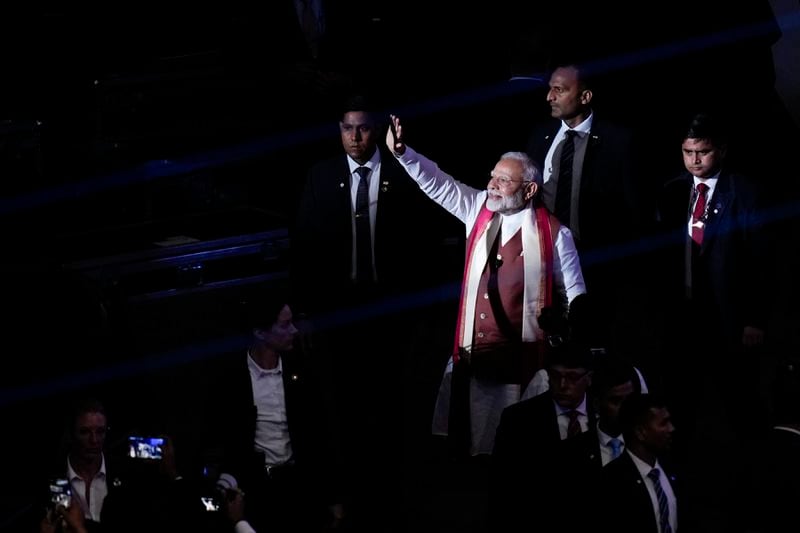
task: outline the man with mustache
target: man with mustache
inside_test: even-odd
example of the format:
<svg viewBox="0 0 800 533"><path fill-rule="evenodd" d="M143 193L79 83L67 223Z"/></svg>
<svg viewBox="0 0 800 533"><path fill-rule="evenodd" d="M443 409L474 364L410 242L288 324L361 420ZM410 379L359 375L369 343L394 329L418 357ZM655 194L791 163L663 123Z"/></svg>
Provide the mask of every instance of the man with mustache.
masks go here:
<svg viewBox="0 0 800 533"><path fill-rule="evenodd" d="M433 433L451 436L451 442L460 446L469 435L469 453L473 456L491 453L497 426L503 409L518 400L534 373L543 366L548 343L538 321L542 308L549 307L564 311L575 297L585 292L579 259L569 229L559 223L537 200L542 175L527 155L520 152L504 153L491 172L486 191L459 182L439 169L438 165L405 145L399 117L392 116L392 127L386 138L387 145L403 167L429 197L465 224L467 233L466 258L453 355L447 365L434 412ZM465 380L453 379L453 370L464 367L464 361L469 361L469 377Z"/></svg>

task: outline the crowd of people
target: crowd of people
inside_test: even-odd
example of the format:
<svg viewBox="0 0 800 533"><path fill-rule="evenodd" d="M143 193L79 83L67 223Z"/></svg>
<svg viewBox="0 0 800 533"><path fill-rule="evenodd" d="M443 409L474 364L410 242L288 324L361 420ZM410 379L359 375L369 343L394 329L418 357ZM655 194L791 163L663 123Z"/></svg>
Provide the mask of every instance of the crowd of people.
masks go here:
<svg viewBox="0 0 800 533"><path fill-rule="evenodd" d="M780 295L773 282L786 221L774 218L775 199L766 196L767 176L747 176L754 166L741 153L729 109L682 109L689 117L668 148L648 144L666 133L647 135L651 124L616 123L594 65L570 56L553 61L538 86L551 114L496 153L489 175L467 163L483 161L485 125L462 118L434 135L413 118L388 113L362 92L348 96L337 117L342 153L304 165L306 177L291 224L289 279L285 286L247 287L237 310L242 341L227 352L195 362L186 379L192 392L171 424L119 422L124 434L114 434L104 402L76 390L78 404L67 413L62 446L30 476L42 478L21 522L28 531L81 533L187 529L220 532L424 531L429 524L419 519L419 480L432 459L469 473L487 505L470 526L474 532L615 530L624 532L779 531L788 503L798 496L797 450L800 443L797 360L772 352L770 330ZM299 35L316 61L322 53L322 2L298 2L297 17L317 13ZM138 457L125 447L128 435L162 437L161 457ZM452 174L415 148L437 154L436 139L462 154ZM420 386L420 363L438 375L432 395ZM775 374L779 379L772 397L758 382ZM772 357L778 369L760 375ZM684 167L667 179L662 169L678 167Z"/></svg>

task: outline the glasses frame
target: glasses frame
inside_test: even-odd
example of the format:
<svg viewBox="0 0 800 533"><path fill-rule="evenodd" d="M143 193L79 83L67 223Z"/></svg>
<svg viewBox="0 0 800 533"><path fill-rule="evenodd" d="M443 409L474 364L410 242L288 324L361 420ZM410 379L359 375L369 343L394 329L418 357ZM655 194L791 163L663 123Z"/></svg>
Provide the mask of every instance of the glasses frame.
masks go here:
<svg viewBox="0 0 800 533"><path fill-rule="evenodd" d="M524 179L514 179L506 175L497 174L493 171L489 171L489 183L495 180L499 183L501 187L509 187L513 183L526 183Z"/></svg>

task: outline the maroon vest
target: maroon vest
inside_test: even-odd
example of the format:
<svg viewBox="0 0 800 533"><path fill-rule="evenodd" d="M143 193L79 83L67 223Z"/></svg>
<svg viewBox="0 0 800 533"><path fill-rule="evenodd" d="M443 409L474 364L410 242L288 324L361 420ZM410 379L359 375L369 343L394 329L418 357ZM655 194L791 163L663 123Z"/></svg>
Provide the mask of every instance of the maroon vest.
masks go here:
<svg viewBox="0 0 800 533"><path fill-rule="evenodd" d="M524 263L522 253L521 229L504 246L500 245L500 237L499 232L481 277L475 311L473 344L474 349L485 348L487 344L518 342L522 335L522 320L524 289Z"/></svg>

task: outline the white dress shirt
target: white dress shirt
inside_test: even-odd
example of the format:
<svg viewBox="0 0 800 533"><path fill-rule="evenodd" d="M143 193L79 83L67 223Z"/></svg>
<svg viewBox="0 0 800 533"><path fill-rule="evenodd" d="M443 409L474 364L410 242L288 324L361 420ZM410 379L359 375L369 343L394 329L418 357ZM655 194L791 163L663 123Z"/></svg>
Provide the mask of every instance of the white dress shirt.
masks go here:
<svg viewBox="0 0 800 533"><path fill-rule="evenodd" d="M101 512L104 500L108 493L108 488L106 476L106 467L104 455L103 454L99 472L92 478L89 491L89 502L86 501L86 482L74 470L68 459L67 462L67 475L70 482L72 493L72 501L77 500L81 506L85 519L90 519L96 522L100 522Z"/></svg>
<svg viewBox="0 0 800 533"><path fill-rule="evenodd" d="M554 406L556 411L557 419L561 440L565 440L568 436L569 414L572 409L563 408L554 401ZM588 419L586 395L584 393L584 398L575 410L578 412L578 421L582 432L588 431Z"/></svg>
<svg viewBox="0 0 800 533"><path fill-rule="evenodd" d="M282 361L278 359L278 367L268 370L260 368L248 354L248 365L250 373L254 402L257 409L255 441L254 446L255 450L264 453L265 465L270 466L283 464L291 458L292 450L289 433L282 372Z"/></svg>
<svg viewBox="0 0 800 533"><path fill-rule="evenodd" d="M648 477L648 473L654 468L659 468L659 480L667 499L669 510L669 522L673 532L677 530L677 501L671 485L663 469L657 461L652 467L640 459L631 452L626 450L632 459L642 478L649 494L653 509L657 527L659 533L662 533L659 520L660 512L658 501L655 490L653 481Z"/></svg>

